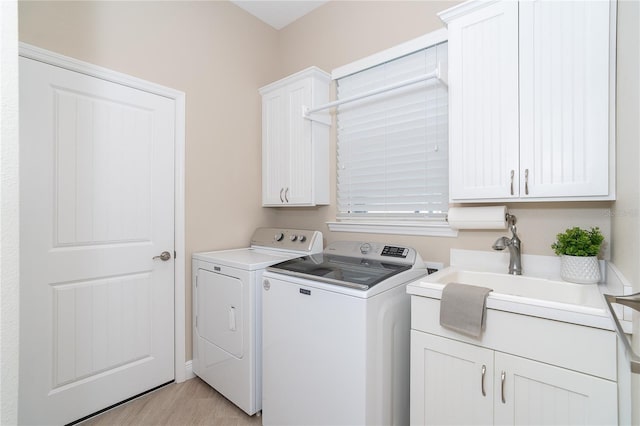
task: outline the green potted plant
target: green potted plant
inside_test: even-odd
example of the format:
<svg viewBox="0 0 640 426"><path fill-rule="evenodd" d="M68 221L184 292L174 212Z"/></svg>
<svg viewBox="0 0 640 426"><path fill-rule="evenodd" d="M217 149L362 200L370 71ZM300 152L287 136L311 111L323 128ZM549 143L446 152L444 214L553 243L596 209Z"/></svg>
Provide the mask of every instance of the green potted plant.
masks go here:
<svg viewBox="0 0 640 426"><path fill-rule="evenodd" d="M587 284L598 283L601 279L598 257L604 238L598 227L593 227L589 230L582 229L578 227L568 228L565 232L557 234L556 240L551 247L557 255L561 256L561 276L563 280L576 283Z"/></svg>

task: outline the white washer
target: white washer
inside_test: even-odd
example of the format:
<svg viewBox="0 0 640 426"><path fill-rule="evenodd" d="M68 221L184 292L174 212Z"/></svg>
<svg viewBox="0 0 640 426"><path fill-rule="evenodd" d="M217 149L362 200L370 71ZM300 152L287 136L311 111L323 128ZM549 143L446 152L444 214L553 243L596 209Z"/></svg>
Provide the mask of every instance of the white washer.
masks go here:
<svg viewBox="0 0 640 426"><path fill-rule="evenodd" d="M406 292L406 284L427 274L424 262L414 249L386 244L342 241L329 244L323 253L289 260L269 267L263 276L263 425L297 425L409 425L410 303L410 297Z"/></svg>
<svg viewBox="0 0 640 426"><path fill-rule="evenodd" d="M317 231L282 229L277 228L260 228L255 231L249 248L197 253L192 255L193 313L193 369L194 373L251 416L261 410L262 368L261 284L263 271L267 266L290 259L322 251L322 234Z"/></svg>

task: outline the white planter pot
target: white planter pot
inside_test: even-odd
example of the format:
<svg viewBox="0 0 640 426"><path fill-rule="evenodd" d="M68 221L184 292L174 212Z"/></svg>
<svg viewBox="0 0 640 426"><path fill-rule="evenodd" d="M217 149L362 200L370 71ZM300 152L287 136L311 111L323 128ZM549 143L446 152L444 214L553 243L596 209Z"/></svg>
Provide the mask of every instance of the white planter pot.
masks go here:
<svg viewBox="0 0 640 426"><path fill-rule="evenodd" d="M561 258L561 278L566 281L582 284L594 284L599 282L601 278L599 263L596 256L584 257L564 255Z"/></svg>

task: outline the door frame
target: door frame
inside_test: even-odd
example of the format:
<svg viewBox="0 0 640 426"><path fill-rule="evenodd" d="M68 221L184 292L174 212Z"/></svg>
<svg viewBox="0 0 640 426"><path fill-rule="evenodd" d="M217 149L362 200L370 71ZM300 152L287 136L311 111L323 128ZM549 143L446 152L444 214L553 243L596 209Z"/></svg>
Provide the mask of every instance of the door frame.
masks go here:
<svg viewBox="0 0 640 426"><path fill-rule="evenodd" d="M186 321L185 292L186 253L185 236L185 93L180 91L69 57L25 43L19 42L19 56L38 61L69 70L161 96L174 100L175 104L174 191L174 245L176 255L174 259L174 381L179 383L191 378L193 374L186 360L185 325Z"/></svg>

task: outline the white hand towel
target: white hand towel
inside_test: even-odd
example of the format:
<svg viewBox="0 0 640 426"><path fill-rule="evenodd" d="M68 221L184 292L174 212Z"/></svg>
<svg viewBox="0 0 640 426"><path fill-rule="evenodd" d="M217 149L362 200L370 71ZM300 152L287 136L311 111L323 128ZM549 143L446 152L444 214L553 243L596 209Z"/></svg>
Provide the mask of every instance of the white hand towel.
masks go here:
<svg viewBox="0 0 640 426"><path fill-rule="evenodd" d="M479 338L485 326L486 312L486 299L488 295L492 290L488 288L456 283L449 283L443 288L440 307L440 324L445 327L472 337Z"/></svg>

